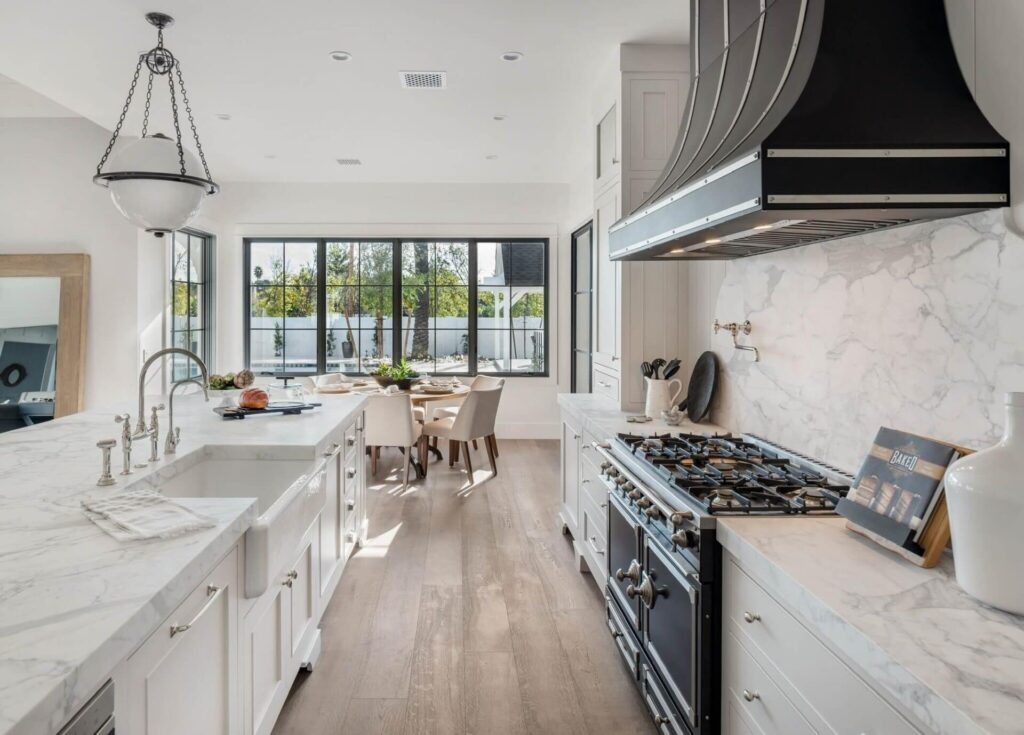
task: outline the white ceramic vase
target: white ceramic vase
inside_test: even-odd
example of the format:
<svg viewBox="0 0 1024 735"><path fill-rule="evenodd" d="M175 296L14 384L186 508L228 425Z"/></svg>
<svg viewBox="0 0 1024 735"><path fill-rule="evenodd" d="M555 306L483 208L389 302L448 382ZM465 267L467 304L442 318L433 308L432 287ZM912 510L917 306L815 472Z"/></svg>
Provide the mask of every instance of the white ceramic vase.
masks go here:
<svg viewBox="0 0 1024 735"><path fill-rule="evenodd" d="M957 582L968 594L991 606L1017 614L1024 614L1024 579L1019 570L1024 555L1024 393L1016 392L1005 395L1006 421L1003 438L994 446L962 458L953 464L946 473L945 481Z"/></svg>
<svg viewBox="0 0 1024 735"><path fill-rule="evenodd" d="M676 403L682 388L682 382L678 379L664 380L645 377L646 387L645 415L653 419L661 418L661 412L672 408ZM673 393L672 388L673 383L677 386Z"/></svg>

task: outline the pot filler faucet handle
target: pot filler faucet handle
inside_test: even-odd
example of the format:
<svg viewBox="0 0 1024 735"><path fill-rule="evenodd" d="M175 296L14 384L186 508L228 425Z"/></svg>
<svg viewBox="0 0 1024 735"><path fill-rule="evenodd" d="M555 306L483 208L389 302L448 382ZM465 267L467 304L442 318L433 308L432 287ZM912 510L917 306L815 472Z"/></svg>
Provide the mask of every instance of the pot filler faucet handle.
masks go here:
<svg viewBox="0 0 1024 735"><path fill-rule="evenodd" d="M123 467L120 475L128 475L132 474L131 456L133 437L130 414L129 413L115 415L115 422L122 424L121 440Z"/></svg>

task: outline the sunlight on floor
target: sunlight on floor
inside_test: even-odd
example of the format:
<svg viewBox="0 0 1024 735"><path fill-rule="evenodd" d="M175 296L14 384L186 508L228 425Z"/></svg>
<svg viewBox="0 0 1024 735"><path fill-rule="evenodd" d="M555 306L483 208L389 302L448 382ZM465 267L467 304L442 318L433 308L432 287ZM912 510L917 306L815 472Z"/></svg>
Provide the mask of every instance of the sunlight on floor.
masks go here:
<svg viewBox="0 0 1024 735"><path fill-rule="evenodd" d="M402 526L401 521L387 531L376 536L368 537L364 545L357 549L353 555L355 557L385 557L391 544L395 538Z"/></svg>

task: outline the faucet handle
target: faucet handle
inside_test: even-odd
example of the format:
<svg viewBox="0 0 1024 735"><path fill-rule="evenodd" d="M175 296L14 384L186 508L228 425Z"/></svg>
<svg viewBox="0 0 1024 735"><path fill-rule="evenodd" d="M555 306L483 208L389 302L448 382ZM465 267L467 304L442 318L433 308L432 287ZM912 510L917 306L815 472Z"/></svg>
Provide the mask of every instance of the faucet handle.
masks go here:
<svg viewBox="0 0 1024 735"><path fill-rule="evenodd" d="M96 484L101 487L112 485L116 482L111 473L111 451L117 444L116 439L105 439L98 442L96 446L101 449L102 455L102 468L101 475Z"/></svg>
<svg viewBox="0 0 1024 735"><path fill-rule="evenodd" d="M153 431L156 427L158 423L157 415L159 411L165 410L165 404L159 404L151 407L151 420L150 424L149 431Z"/></svg>

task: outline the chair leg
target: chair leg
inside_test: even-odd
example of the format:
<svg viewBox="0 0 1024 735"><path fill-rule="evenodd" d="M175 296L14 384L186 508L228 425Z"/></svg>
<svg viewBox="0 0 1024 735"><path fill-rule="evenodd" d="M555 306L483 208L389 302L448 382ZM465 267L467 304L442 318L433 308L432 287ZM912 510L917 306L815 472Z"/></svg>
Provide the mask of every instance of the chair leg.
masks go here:
<svg viewBox="0 0 1024 735"><path fill-rule="evenodd" d="M492 472L495 476L498 473L495 458L495 453L490 436L484 438L484 442Z"/></svg>
<svg viewBox="0 0 1024 735"><path fill-rule="evenodd" d="M474 450L478 451L478 448L477 439L473 439L472 441L472 445Z"/></svg>
<svg viewBox="0 0 1024 735"><path fill-rule="evenodd" d="M469 448L469 444L466 442L462 442L461 445L462 452L464 456L464 462L469 479L471 485L473 481L473 471L471 458Z"/></svg>
<svg viewBox="0 0 1024 735"><path fill-rule="evenodd" d="M417 444L418 448L419 460L422 470L424 480L427 475L429 458L428 453L429 442L427 437L421 436Z"/></svg>
<svg viewBox="0 0 1024 735"><path fill-rule="evenodd" d="M377 475L379 454L379 447L373 446L369 448L370 453L371 475L374 479Z"/></svg>
<svg viewBox="0 0 1024 735"><path fill-rule="evenodd" d="M488 438L489 438L495 457L499 457L500 456L497 443L495 434L491 434Z"/></svg>
<svg viewBox="0 0 1024 735"><path fill-rule="evenodd" d="M431 438L431 444L434 449L437 449L438 443L438 438L439 437L435 436Z"/></svg>
<svg viewBox="0 0 1024 735"><path fill-rule="evenodd" d="M455 441L449 440L449 467L453 467L455 462L457 462L459 458L459 443Z"/></svg>
<svg viewBox="0 0 1024 735"><path fill-rule="evenodd" d="M412 462L412 455L413 457L412 447L409 447L405 454L404 460L403 481L403 491L408 490L409 469Z"/></svg>

